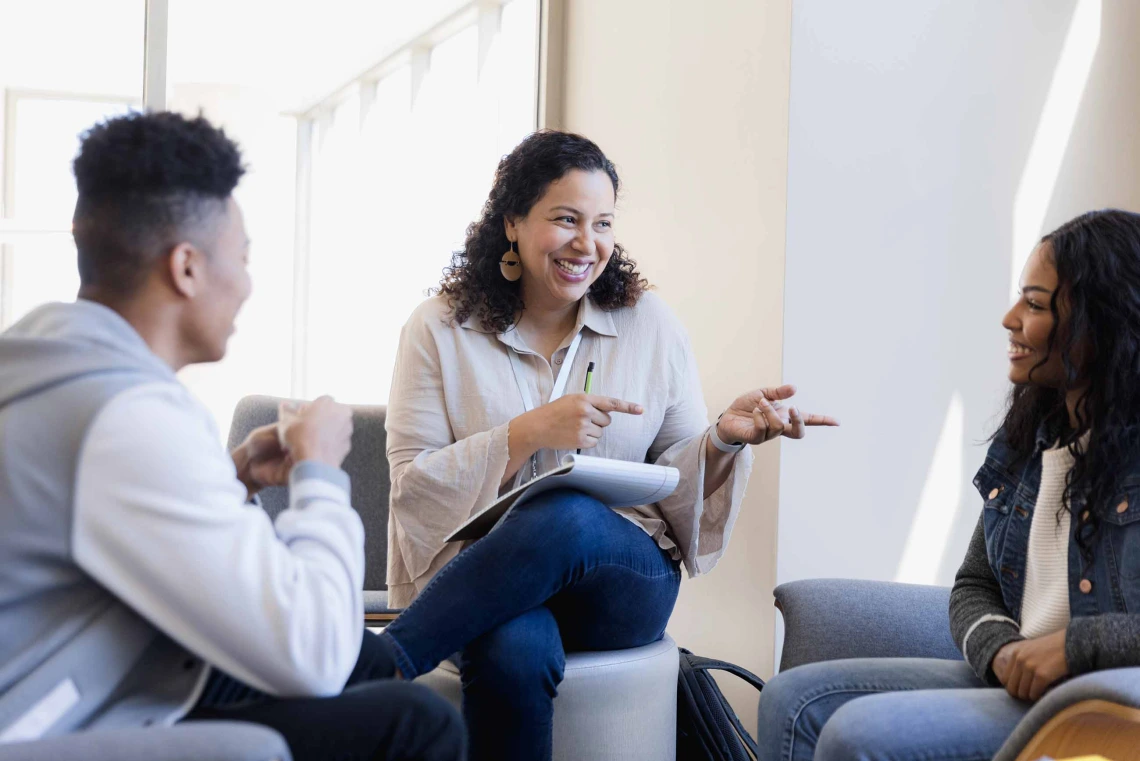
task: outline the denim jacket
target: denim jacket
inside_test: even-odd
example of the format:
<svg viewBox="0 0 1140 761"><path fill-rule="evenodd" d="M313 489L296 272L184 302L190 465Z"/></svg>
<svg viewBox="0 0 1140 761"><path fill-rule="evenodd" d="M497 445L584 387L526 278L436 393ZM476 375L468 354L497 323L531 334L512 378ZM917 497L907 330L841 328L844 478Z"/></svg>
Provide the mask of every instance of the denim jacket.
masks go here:
<svg viewBox="0 0 1140 761"><path fill-rule="evenodd" d="M1037 434L1034 450L1028 458L1019 458L999 431L973 481L983 500L982 514L951 594L950 612L952 635L980 677L995 684L990 664L994 655L1005 643L1022 638L1019 632L1030 531L1042 473L1042 453L1057 441L1057 432L1043 425ZM1101 517L1100 526L1092 546L1092 563L1086 565L1075 539L1081 523L1076 517L1070 521L1069 572L1070 623L1066 638L1066 655L1071 673L1140 664L1140 458L1121 474L1119 493ZM1081 517L1087 508L1081 495L1072 495L1071 514Z"/></svg>
<svg viewBox="0 0 1140 761"><path fill-rule="evenodd" d="M1140 460L1130 465L1120 480L1121 488L1110 509L1103 515L1098 535L1094 541L1092 564L1086 568L1075 539L1085 507L1083 497L1076 495L1072 497L1069 550L1069 596L1071 617L1090 616L1110 612L1140 612ZM1032 456L1019 463L1014 452L1000 435L990 446L986 459L973 481L984 501L983 518L987 557L995 578L999 581L1006 608L1015 619L1020 619L1030 529L1042 472L1042 454L1055 440L1044 427L1038 433Z"/></svg>

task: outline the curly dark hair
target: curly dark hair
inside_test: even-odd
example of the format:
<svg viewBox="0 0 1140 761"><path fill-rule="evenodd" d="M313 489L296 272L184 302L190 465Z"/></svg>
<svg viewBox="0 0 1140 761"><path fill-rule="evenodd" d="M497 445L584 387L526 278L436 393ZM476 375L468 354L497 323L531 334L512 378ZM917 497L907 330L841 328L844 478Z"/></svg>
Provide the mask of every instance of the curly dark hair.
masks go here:
<svg viewBox="0 0 1140 761"><path fill-rule="evenodd" d="M78 254L78 268L83 288L117 296L129 296L142 283L154 262L191 233L210 234L207 226L226 210L226 203L245 171L239 148L225 133L202 117L188 118L172 112L134 113L104 121L85 132L72 166L77 181L78 197L73 220L73 231Z"/></svg>
<svg viewBox="0 0 1140 761"><path fill-rule="evenodd" d="M1029 384L1012 388L1007 412L998 435L1002 435L1023 460L1033 454L1038 428L1044 423L1057 432L1076 460L1066 479L1062 511L1070 511L1074 494L1083 497L1086 509L1075 519L1079 521L1077 537L1084 563L1092 563L1094 542L1104 515L1121 499L1120 475L1140 454L1140 395L1136 388L1140 375L1140 214L1111 209L1083 214L1041 239L1058 274L1058 286L1049 303L1055 322L1049 338L1049 354L1058 350L1065 374L1059 389ZM1071 427L1065 401L1071 389L1085 387L1076 406L1076 429ZM1063 304L1068 316L1062 321L1059 303ZM1087 447L1078 445L1087 432Z"/></svg>
<svg viewBox="0 0 1140 761"><path fill-rule="evenodd" d="M445 269L439 288L433 291L447 297L457 323L476 315L485 331L501 333L509 330L524 307L518 282L509 282L501 276L499 261L510 246L503 220L525 217L552 183L573 170L604 171L611 180L616 198L620 185L616 168L595 143L580 135L552 130L543 130L530 135L499 163L491 190L480 217L468 227L463 249L453 254L451 266ZM616 245L604 271L589 288L588 297L603 310L611 310L634 305L649 285L636 270L636 264L620 245Z"/></svg>

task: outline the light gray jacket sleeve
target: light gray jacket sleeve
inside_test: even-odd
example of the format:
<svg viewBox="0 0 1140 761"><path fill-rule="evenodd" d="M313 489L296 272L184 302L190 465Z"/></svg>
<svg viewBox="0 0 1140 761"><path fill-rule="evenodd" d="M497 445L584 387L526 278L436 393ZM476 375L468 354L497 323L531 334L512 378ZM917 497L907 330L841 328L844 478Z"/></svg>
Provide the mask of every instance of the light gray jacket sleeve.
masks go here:
<svg viewBox="0 0 1140 761"><path fill-rule="evenodd" d="M160 383L134 387L107 404L90 427L78 467L72 547L76 563L122 601L192 653L262 691L281 696L325 696L340 693L358 657L363 628L363 526L349 502L349 479L343 471L311 461L295 465L290 480L290 506L272 522L264 511L246 503L247 493L207 414L178 384Z"/></svg>

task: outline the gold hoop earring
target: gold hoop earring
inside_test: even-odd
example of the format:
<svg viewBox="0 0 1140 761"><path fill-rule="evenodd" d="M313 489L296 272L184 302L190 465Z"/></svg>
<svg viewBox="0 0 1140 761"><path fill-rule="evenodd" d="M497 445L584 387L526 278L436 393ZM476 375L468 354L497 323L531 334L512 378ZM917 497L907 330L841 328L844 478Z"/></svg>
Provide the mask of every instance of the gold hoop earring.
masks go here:
<svg viewBox="0 0 1140 761"><path fill-rule="evenodd" d="M514 282L520 279L522 275L521 259L516 250L516 245L514 241L511 241L510 250L504 254L500 262L500 270L503 276L507 281Z"/></svg>

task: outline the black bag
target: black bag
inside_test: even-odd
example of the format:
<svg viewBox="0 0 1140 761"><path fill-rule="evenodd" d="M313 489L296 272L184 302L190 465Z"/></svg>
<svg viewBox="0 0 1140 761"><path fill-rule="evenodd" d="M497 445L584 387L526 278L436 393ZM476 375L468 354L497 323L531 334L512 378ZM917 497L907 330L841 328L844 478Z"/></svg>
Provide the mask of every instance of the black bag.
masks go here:
<svg viewBox="0 0 1140 761"><path fill-rule="evenodd" d="M764 685L763 680L741 667L725 662L697 656L683 648L679 648L680 660L677 717L677 761L750 761L758 756L757 743L743 727L709 671L720 670L736 675L760 691Z"/></svg>

